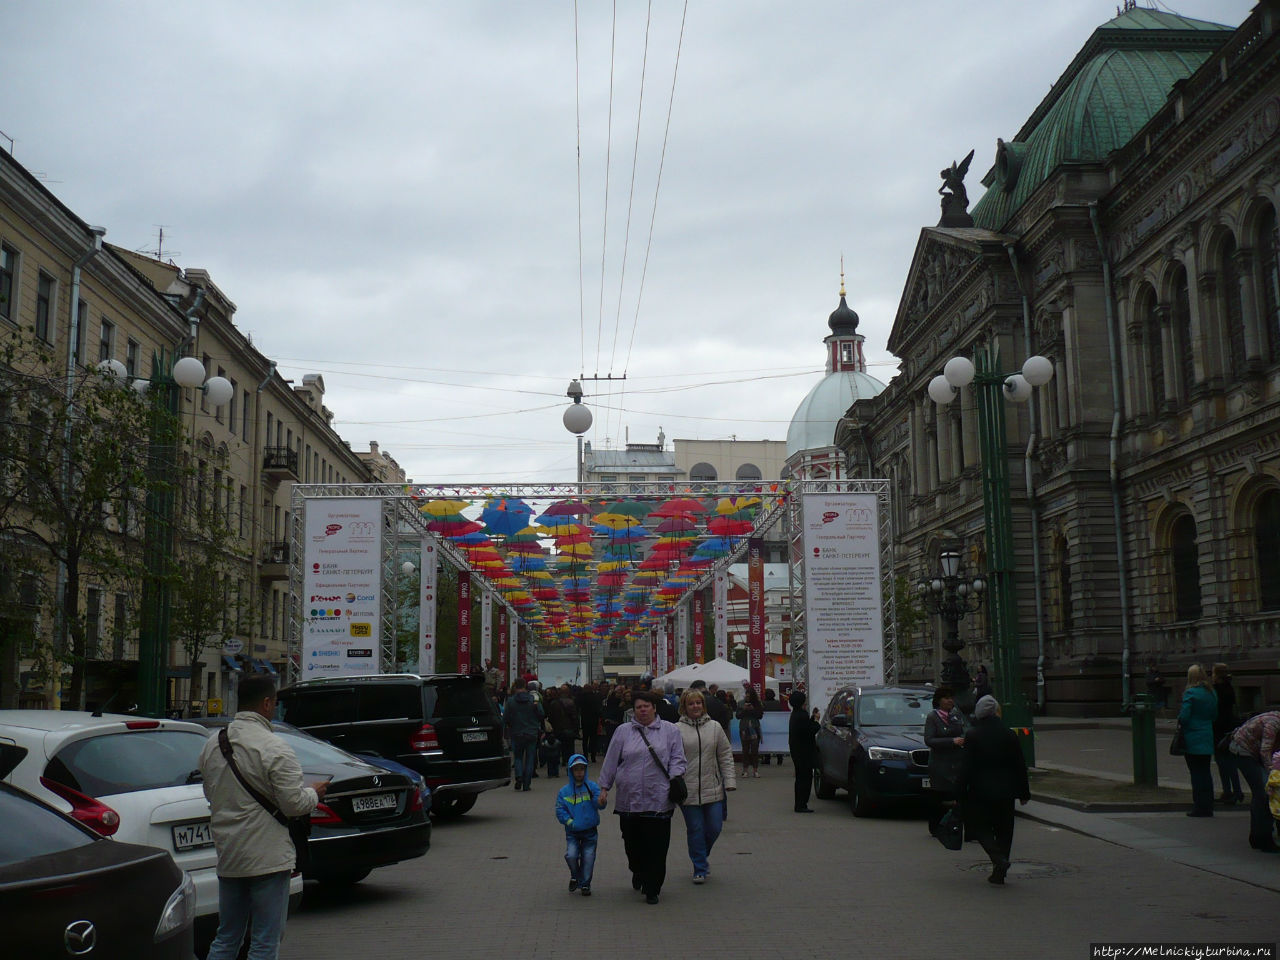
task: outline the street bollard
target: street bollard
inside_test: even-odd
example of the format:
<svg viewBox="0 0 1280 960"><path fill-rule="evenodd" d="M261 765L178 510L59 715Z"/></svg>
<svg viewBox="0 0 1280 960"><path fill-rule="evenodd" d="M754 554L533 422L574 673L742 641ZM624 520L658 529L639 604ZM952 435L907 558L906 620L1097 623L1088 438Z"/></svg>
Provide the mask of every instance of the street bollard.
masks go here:
<svg viewBox="0 0 1280 960"><path fill-rule="evenodd" d="M1155 703L1150 696L1140 695L1133 698L1131 717L1133 760L1133 781L1135 785L1157 786L1155 722Z"/></svg>

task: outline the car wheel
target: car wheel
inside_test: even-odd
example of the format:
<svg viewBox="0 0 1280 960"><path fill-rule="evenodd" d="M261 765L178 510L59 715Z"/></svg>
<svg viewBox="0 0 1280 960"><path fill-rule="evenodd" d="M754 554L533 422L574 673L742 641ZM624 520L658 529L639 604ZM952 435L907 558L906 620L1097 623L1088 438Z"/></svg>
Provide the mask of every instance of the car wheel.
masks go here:
<svg viewBox="0 0 1280 960"><path fill-rule="evenodd" d="M835 798L836 791L836 787L828 782L823 775L820 767L815 769L814 774L814 792L817 798L824 800L830 800Z"/></svg>
<svg viewBox="0 0 1280 960"><path fill-rule="evenodd" d="M860 818L869 816L873 813L874 805L865 781L865 776L861 769L856 768L851 772L849 792L851 811L854 817Z"/></svg>
<svg viewBox="0 0 1280 960"><path fill-rule="evenodd" d="M466 813L476 804L476 794L449 798L438 797L433 799L430 814L437 819L451 819L459 817Z"/></svg>
<svg viewBox="0 0 1280 960"><path fill-rule="evenodd" d="M324 886L339 887L350 886L360 882L370 874L372 868L352 869L335 873L324 875L317 878L319 883Z"/></svg>

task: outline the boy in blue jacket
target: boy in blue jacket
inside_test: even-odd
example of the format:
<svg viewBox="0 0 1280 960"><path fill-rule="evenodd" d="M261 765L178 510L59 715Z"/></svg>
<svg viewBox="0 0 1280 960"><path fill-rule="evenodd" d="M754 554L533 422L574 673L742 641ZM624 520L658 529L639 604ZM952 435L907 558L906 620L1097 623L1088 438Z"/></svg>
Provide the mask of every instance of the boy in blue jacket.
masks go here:
<svg viewBox="0 0 1280 960"><path fill-rule="evenodd" d="M580 889L582 896L589 896L598 840L599 810L606 806L607 801L601 798L599 785L587 778L588 762L582 754L574 754L568 762L568 783L559 790L556 801L556 817L566 830L566 851L565 858L571 873L568 888L571 893Z"/></svg>

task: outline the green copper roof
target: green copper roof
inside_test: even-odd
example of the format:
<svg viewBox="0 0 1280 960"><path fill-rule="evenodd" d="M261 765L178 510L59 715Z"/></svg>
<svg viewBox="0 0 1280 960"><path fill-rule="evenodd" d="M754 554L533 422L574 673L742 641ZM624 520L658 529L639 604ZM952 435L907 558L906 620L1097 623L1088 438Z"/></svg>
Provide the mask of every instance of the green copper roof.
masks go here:
<svg viewBox="0 0 1280 960"><path fill-rule="evenodd" d="M1099 27L1011 143L999 143L996 164L981 181L989 188L971 211L976 226L999 231L1060 163L1099 161L1127 143L1165 103L1173 84L1196 71L1229 36L1233 28L1148 9L1132 9Z"/></svg>

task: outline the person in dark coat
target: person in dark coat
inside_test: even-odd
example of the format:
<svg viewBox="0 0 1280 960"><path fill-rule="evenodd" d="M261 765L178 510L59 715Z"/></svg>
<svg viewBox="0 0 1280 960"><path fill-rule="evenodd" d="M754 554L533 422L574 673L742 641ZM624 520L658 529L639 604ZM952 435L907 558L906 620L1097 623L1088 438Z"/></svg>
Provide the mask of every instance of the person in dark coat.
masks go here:
<svg viewBox="0 0 1280 960"><path fill-rule="evenodd" d="M993 689L991 684L988 670L985 665L980 664L974 676L973 685L974 702L984 696L993 695Z"/></svg>
<svg viewBox="0 0 1280 960"><path fill-rule="evenodd" d="M547 691L546 714L553 733L559 744L560 754L558 758L559 762L567 765L569 759L574 752L574 741L578 735L579 723L578 710L569 684ZM553 776L558 774L559 764L556 765L556 773L548 773Z"/></svg>
<svg viewBox="0 0 1280 960"><path fill-rule="evenodd" d="M544 717L543 710L527 690L526 681L521 677L514 682L512 695L506 701L503 717L504 730L512 748L514 764L514 783L516 791L529 791L531 778L537 765L536 752Z"/></svg>
<svg viewBox="0 0 1280 960"><path fill-rule="evenodd" d="M594 684L587 683L578 694L578 709L581 720L582 752L589 757L591 763L595 763L603 739L599 734L602 715L603 701Z"/></svg>
<svg viewBox="0 0 1280 960"><path fill-rule="evenodd" d="M956 800L957 784L964 743L965 724L963 716L955 707L954 693L949 687L938 687L932 699L933 709L925 720L923 736L924 742L929 749L929 781L935 798L930 809L929 828L930 834L935 834L946 808Z"/></svg>
<svg viewBox="0 0 1280 960"><path fill-rule="evenodd" d="M988 879L992 884L1003 884L1008 871L1014 828L1014 799L1024 804L1030 800L1029 783L1025 759L1016 735L1006 727L1000 716L1000 705L991 695L980 699L975 706L974 721L966 733L957 785L960 804L967 830L973 833L991 860L994 869Z"/></svg>
<svg viewBox="0 0 1280 960"><path fill-rule="evenodd" d="M702 680L695 680L690 685L690 689L702 692L707 716L719 723L728 737L730 733L730 724L732 715L727 705L716 697L708 690L706 682Z"/></svg>
<svg viewBox="0 0 1280 960"><path fill-rule="evenodd" d="M797 690L790 696L791 715L789 719L789 749L795 770L794 811L798 813L813 813L808 803L813 777L813 770L817 763L816 734L820 728L817 708L810 714L805 711L806 698L804 692Z"/></svg>
<svg viewBox="0 0 1280 960"><path fill-rule="evenodd" d="M1220 802L1226 804L1240 804L1244 799L1239 771L1234 756L1226 746L1220 750L1216 747L1237 727L1236 704L1237 700L1228 666L1224 663L1214 663L1212 670L1213 688L1218 700L1218 713L1213 725L1215 756L1222 785Z"/></svg>

